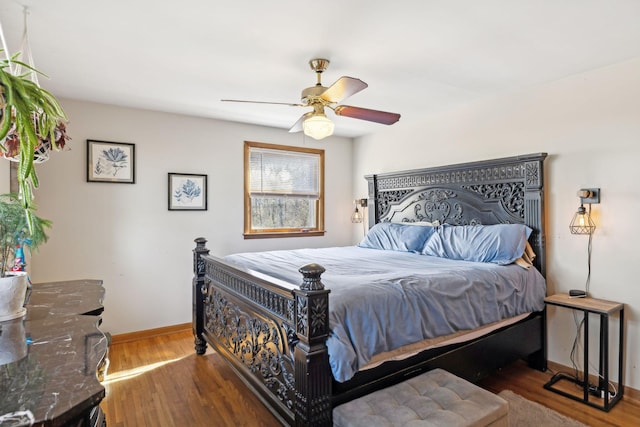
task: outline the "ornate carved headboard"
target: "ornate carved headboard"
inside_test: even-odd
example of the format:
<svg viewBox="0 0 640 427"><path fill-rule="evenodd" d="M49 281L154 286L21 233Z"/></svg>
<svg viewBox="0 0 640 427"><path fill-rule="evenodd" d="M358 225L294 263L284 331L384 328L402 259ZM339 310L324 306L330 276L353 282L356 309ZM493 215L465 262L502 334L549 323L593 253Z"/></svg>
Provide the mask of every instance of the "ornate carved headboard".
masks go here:
<svg viewBox="0 0 640 427"><path fill-rule="evenodd" d="M528 225L533 231L529 240L537 256L534 264L544 276L546 256L545 247L543 163L547 153L539 153L505 158L414 170L367 175L369 198L369 226L386 221L396 222L437 221L454 225L477 224L517 223Z"/></svg>

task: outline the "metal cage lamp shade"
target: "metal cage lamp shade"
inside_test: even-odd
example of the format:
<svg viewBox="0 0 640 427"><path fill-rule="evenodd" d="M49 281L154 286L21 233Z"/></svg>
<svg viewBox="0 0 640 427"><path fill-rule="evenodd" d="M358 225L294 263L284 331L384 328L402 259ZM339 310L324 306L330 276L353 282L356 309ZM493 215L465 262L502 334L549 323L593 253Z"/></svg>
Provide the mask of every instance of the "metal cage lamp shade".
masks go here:
<svg viewBox="0 0 640 427"><path fill-rule="evenodd" d="M355 208L355 209L351 216L351 222L354 223L360 223L363 221L363 217L359 210L357 204Z"/></svg>
<svg viewBox="0 0 640 427"><path fill-rule="evenodd" d="M577 195L580 199L580 206L574 215L570 224L570 228L571 234L582 235L592 235L596 227L590 215L591 207L591 203L600 204L600 188L590 188L588 189L580 189L577 193ZM589 204L589 210L585 209L584 205L585 203Z"/></svg>
<svg viewBox="0 0 640 427"><path fill-rule="evenodd" d="M367 207L368 202L367 199L357 199L355 200L354 201L355 205L355 209L351 216L351 222L354 223L362 223L364 219L363 213L359 211L359 207L363 207L361 208Z"/></svg>
<svg viewBox="0 0 640 427"><path fill-rule="evenodd" d="M574 215L572 220L570 224L570 228L571 234L588 235L592 235L596 227L590 215L587 211L582 204Z"/></svg>

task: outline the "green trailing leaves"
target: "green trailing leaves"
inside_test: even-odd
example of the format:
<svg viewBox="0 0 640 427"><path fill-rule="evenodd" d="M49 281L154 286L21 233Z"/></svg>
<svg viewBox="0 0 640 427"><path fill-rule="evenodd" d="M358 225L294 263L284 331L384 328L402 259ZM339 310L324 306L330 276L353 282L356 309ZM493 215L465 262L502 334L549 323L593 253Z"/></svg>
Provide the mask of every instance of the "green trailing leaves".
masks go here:
<svg viewBox="0 0 640 427"><path fill-rule="evenodd" d="M17 194L2 194L0 200L0 277L4 277L5 272L10 269L14 255L14 251L17 246L26 246L32 249L37 249L39 245L44 243L48 240L45 230L51 226L51 222L35 215L35 207L32 203L26 210Z"/></svg>
<svg viewBox="0 0 640 427"><path fill-rule="evenodd" d="M25 210L29 226L33 226L32 220L33 216L30 211L34 196L33 190L38 187L38 180L34 164L34 154L36 149L44 140L48 140L54 149L58 148L56 144L56 129L64 129L66 116L61 106L54 96L29 78L34 73L40 73L27 64L17 60L17 54L10 59L0 60L0 154L4 156L15 156L8 153L8 146L2 143L9 134L18 138L18 154L19 158L17 176L23 206ZM16 75L11 72L11 64L18 65L27 70L24 74Z"/></svg>

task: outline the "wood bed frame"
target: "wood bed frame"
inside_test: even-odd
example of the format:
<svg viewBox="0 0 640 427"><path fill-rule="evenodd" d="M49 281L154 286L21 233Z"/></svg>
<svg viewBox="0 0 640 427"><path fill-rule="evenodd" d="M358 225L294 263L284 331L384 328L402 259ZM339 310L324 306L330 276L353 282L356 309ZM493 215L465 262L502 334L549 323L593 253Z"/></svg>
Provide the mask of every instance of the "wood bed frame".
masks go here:
<svg viewBox="0 0 640 427"><path fill-rule="evenodd" d="M333 380L325 341L329 333L328 312L330 291L321 282L322 267L316 264L300 266L301 282L298 287L258 273L236 267L210 255L204 238L197 238L194 252L193 307L193 329L197 354L205 354L207 342L228 362L247 385L283 424L301 426L331 426L334 406L434 368L440 367L470 381L475 382L516 359L525 358L535 369L546 370L545 320L544 312L533 313L523 320L471 341L426 351L402 361L387 362L375 368L359 372L347 382L339 383ZM367 176L369 197L369 226L382 221L404 222L437 221L458 225L468 224L523 223L534 229L529 240L536 254L535 267L545 275L545 247L543 165L546 153L541 153L471 163Z"/></svg>

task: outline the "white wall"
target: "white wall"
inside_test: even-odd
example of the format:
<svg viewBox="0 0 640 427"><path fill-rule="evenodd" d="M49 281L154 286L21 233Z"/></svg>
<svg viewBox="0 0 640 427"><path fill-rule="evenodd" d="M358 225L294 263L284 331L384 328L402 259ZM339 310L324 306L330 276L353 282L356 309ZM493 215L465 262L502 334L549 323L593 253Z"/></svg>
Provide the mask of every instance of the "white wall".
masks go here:
<svg viewBox="0 0 640 427"><path fill-rule="evenodd" d="M10 192L10 162L4 159L0 159L0 194L4 194Z"/></svg>
<svg viewBox="0 0 640 427"><path fill-rule="evenodd" d="M593 240L592 270L590 292L591 296L626 303L626 383L636 389L640 389L639 346L640 285L636 268L640 260L637 244L640 240L640 228L635 226L640 204L640 58L628 62L571 77L516 94L487 100L436 116L426 117L419 123L400 122L382 132L356 140L354 147L354 194L361 196L368 192L362 175L379 172L433 166L537 152L549 152L546 162L546 196L548 293L565 292L573 288L584 289L587 272L587 237L571 235L567 226L580 203L575 191L585 187L601 187L602 204L592 206L597 228ZM563 309L549 309L549 359L570 367L569 354L576 330L573 318ZM595 334L590 342L598 342ZM598 360L592 355L595 367Z"/></svg>
<svg viewBox="0 0 640 427"><path fill-rule="evenodd" d="M103 330L116 334L191 322L192 239L200 236L207 237L211 254L220 256L234 252L287 248L349 245L352 226L349 219L352 207L352 140L345 138L331 137L319 142L303 138L302 134L290 134L285 130L67 100L62 99L62 104L69 117L70 151L54 153L49 161L37 166L41 185L35 196L40 216L54 221L49 240L34 256L29 266L33 282L92 278L104 280L106 291ZM243 140L292 145L305 145L325 149L326 237L243 240ZM136 154L136 184L86 183L86 139L134 143ZM167 176L169 172L208 174L208 211L167 211Z"/></svg>

